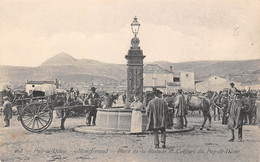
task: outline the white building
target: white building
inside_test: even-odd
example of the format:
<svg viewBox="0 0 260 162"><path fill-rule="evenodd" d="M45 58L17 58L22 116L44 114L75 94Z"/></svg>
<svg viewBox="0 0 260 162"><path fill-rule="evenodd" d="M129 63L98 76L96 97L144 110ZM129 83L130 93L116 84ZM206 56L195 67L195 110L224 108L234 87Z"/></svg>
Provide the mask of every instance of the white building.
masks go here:
<svg viewBox="0 0 260 162"><path fill-rule="evenodd" d="M206 91L210 90L218 92L221 90L225 89L223 88L228 88L230 87L230 83L233 82L235 85L235 87L241 90L241 89L245 89L244 88L241 84L241 83L236 82L232 81L229 81L228 79L217 76L212 76L208 78L202 81L203 82L196 83L196 91L201 92L208 92Z"/></svg>
<svg viewBox="0 0 260 162"><path fill-rule="evenodd" d="M174 73L170 70L167 70L163 68L156 64L147 64L144 68L144 91L150 91L154 88L156 88L164 92L165 93L171 93L176 92L179 88L183 89L183 91L195 91L195 87L194 74L193 72L186 72Z"/></svg>
<svg viewBox="0 0 260 162"><path fill-rule="evenodd" d="M53 81L27 81L26 86L26 91L29 95L30 94L34 91L41 91L45 92L45 95L51 95L55 93L56 88L59 88L59 83L58 85L57 79Z"/></svg>
<svg viewBox="0 0 260 162"><path fill-rule="evenodd" d="M163 68L156 64L148 64L144 66L144 74L143 72L144 81L143 79L144 87L143 85L144 91L150 91L154 88L156 88L164 92L165 94L166 90L166 83L173 80L173 73L170 71Z"/></svg>
<svg viewBox="0 0 260 162"><path fill-rule="evenodd" d="M180 81L181 85L180 85L182 90L186 92L191 92L195 91L195 83L194 76L194 72L181 72L179 73L180 79Z"/></svg>

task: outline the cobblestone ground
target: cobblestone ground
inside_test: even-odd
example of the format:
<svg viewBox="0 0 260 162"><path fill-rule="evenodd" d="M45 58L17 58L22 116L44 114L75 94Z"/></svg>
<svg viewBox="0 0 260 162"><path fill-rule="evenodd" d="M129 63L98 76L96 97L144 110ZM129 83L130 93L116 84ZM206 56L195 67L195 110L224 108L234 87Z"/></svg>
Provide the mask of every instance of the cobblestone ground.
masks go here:
<svg viewBox="0 0 260 162"><path fill-rule="evenodd" d="M66 122L66 130L59 130L59 119L54 119L50 127L45 132L36 134L26 131L16 119L16 116L12 119L10 128L0 128L0 157L1 161L77 161L85 161L89 160L94 161L177 161L251 161L260 161L260 129L256 126L244 126L243 132L244 138L244 142L236 142L231 143L227 141L229 137L229 132L226 126L221 125L219 121L213 121L212 126L214 130L210 131L202 130L198 130L202 121L202 117L197 116L188 116L189 124L195 126L195 130L190 132L171 134L167 134L167 149L153 149L153 139L151 135L109 135L85 134L74 132L73 128L84 124L85 118L69 118ZM0 126L4 125L3 120L0 120Z"/></svg>

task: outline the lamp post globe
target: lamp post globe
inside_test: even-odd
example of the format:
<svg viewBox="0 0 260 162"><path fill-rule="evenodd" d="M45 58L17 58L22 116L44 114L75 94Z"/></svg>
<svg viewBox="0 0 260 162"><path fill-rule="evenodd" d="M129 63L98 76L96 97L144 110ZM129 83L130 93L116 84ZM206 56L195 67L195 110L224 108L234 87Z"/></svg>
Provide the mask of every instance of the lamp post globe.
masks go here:
<svg viewBox="0 0 260 162"><path fill-rule="evenodd" d="M136 37L137 33L138 34L140 26L140 24L137 20L137 19L136 15L132 23L131 24L132 31L135 37Z"/></svg>

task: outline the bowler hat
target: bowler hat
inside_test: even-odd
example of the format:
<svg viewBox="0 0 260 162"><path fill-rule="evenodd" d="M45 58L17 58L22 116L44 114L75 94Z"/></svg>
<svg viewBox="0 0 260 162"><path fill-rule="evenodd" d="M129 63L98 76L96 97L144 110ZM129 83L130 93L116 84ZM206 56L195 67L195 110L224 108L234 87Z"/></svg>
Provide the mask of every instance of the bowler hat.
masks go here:
<svg viewBox="0 0 260 162"><path fill-rule="evenodd" d="M91 87L91 90L96 90L96 88L95 87Z"/></svg>
<svg viewBox="0 0 260 162"><path fill-rule="evenodd" d="M230 84L231 85L235 85L232 81Z"/></svg>

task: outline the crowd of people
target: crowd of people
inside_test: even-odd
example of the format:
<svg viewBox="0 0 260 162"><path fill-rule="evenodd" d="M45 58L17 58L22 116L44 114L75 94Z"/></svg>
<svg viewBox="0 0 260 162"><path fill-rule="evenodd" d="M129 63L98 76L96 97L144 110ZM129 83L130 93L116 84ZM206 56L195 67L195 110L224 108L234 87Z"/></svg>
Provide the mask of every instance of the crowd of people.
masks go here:
<svg viewBox="0 0 260 162"><path fill-rule="evenodd" d="M118 98L118 94L114 93L111 94L107 93L100 95L96 92L96 87L91 87L89 94L85 93L81 94L79 90L72 87L68 91L57 92L53 95L49 96L54 107L64 106L87 105L93 105L93 109L84 111L77 109L73 110L69 109L67 113L65 110L57 110L55 115L62 118L66 118L70 115L81 115L86 114L86 125L95 125L96 114L97 110L96 109L101 107L106 108L111 107L115 103L117 98ZM17 109L16 113L18 114L18 120L20 120L19 116L21 112L22 108L31 102L33 102L33 98L41 96L44 96L44 92L40 91L33 91L31 95L29 95L25 92L21 93L22 92L16 93L11 93L10 89L10 95L4 90L1 94L3 109L4 121L6 122L5 127L10 127L10 120L14 112L12 107L15 106Z"/></svg>
<svg viewBox="0 0 260 162"><path fill-rule="evenodd" d="M188 110L197 110L192 107L197 104L201 107L195 107L203 112L204 120L202 127L202 129L208 116L211 123L210 110L214 110L214 118L217 113L219 119L222 115L222 124L227 125L231 132L230 142L234 142L235 136L234 131L238 128L238 140L242 142L242 128L245 123L253 124L257 123L257 110L256 101L260 99L259 92L257 97L257 91L247 90L249 91L239 90L236 88L234 83L230 83L230 88L219 92L215 92L211 91L206 93L200 93L196 92L192 93L183 92L180 88L175 95L175 93L166 95L162 93L162 91L155 89L150 95L152 96L145 95L144 99L134 95L130 103L126 103L126 93L122 94L123 103L129 104L132 111L131 128L131 132L134 133L142 132L142 111L145 111L148 121L147 130L153 132L155 148L159 148L159 143L158 132L161 131L161 138L162 148L166 147L166 129L173 126L173 118L176 118L175 129L182 129L186 127L188 122L186 117L188 114ZM96 120L97 108L106 108L111 107L119 95L117 94L110 94L106 93L101 96L96 92L96 88L92 86L90 94L80 94L79 90L73 90L73 87L65 93L61 93L53 95L56 106L63 106L64 104L75 105L79 103L82 105L91 105L94 107L86 111L86 122L87 126L96 125ZM12 116L12 104L8 96L3 97L4 102L3 104L5 127L9 127ZM192 103L194 95L197 97L196 103ZM61 112L61 117L68 114L65 112Z"/></svg>
<svg viewBox="0 0 260 162"><path fill-rule="evenodd" d="M260 99L260 93L256 91L250 90L247 91L243 90L239 90L236 88L234 83L231 83L229 89L226 89L217 93L212 91L209 93L184 93L180 88L177 94L172 94L168 95L164 94L159 90L153 89L153 97L149 101L145 100L143 104L135 95L135 100L132 102L130 107L133 109L131 124L131 132L133 133L142 132L142 130L137 123L141 124L142 119L141 110L146 110L146 114L148 119L147 131L153 131L155 148L159 147L158 131L162 132L161 133L161 137L162 147L165 147L166 135L166 128L169 128L169 126L173 126L173 117L177 118L176 119L176 124L175 129L181 129L187 126L187 120L186 115L188 114L188 110L193 110L192 108L193 104L191 104L189 99L193 96L199 96L199 98L207 98L210 107L209 111L204 114L210 115L210 111L214 111L214 115L222 116L222 124L227 125L231 133L231 137L228 141L233 142L235 138L235 130L238 129L238 141L242 141L242 128L244 123L253 124L257 123L257 111L260 112L260 110L257 110L256 101ZM258 121L258 125L260 126L260 121ZM202 112L206 110L201 109Z"/></svg>

